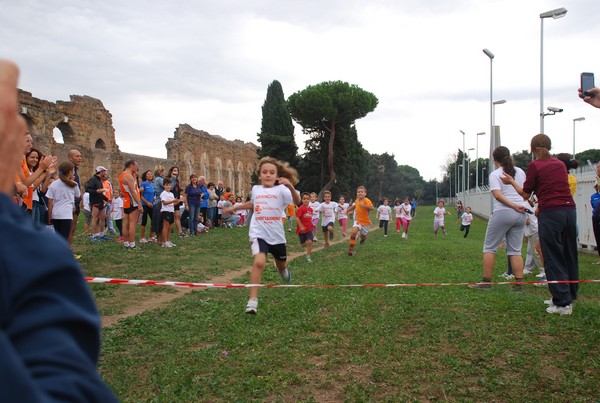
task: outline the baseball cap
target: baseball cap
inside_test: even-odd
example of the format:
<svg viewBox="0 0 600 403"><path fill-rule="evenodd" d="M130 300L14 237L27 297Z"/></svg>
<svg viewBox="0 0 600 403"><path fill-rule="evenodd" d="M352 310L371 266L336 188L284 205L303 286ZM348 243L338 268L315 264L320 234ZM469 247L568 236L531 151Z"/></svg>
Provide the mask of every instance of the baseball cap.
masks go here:
<svg viewBox="0 0 600 403"><path fill-rule="evenodd" d="M98 173L99 173L103 171L107 171L107 169L106 168L102 166L97 166L95 172Z"/></svg>

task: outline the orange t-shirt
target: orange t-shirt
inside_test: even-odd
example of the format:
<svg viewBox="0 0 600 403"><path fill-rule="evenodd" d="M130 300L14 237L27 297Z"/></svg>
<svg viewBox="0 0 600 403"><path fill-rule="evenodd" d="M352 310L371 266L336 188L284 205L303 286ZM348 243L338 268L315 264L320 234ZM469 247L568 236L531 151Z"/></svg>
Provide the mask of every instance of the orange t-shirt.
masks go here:
<svg viewBox="0 0 600 403"><path fill-rule="evenodd" d="M112 201L112 187L109 181L103 180L102 179L102 184L104 189L106 189L106 191L104 194L104 195L107 199L109 203Z"/></svg>
<svg viewBox="0 0 600 403"><path fill-rule="evenodd" d="M370 225L371 221L369 215L369 211L371 211L366 208L369 207L374 208L371 200L365 197L362 201L356 198L355 205L356 205L355 210L355 221L359 224L365 226Z"/></svg>
<svg viewBox="0 0 600 403"><path fill-rule="evenodd" d="M31 184L29 187L28 185L28 191L26 196L22 198L24 204L25 203L26 205L28 210L32 210L32 204L33 200L32 198L33 192L33 188ZM21 171L23 172L23 176L27 178L31 174L27 165L26 157L24 155L21 164ZM21 182L20 176L17 173L16 178L16 182Z"/></svg>
<svg viewBox="0 0 600 403"><path fill-rule="evenodd" d="M295 204L288 204L286 210L286 216L289 217L294 217L297 207Z"/></svg>

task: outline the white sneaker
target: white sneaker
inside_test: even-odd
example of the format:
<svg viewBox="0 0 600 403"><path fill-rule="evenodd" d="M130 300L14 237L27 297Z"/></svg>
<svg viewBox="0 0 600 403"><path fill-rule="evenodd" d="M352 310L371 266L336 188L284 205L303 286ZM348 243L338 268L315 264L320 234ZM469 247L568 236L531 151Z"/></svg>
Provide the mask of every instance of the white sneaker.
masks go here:
<svg viewBox="0 0 600 403"><path fill-rule="evenodd" d="M532 271L529 269L524 269L523 271L523 275L527 275L532 274Z"/></svg>
<svg viewBox="0 0 600 403"><path fill-rule="evenodd" d="M168 241L168 242L170 246L170 247L174 247L177 245L175 244L170 241Z"/></svg>
<svg viewBox="0 0 600 403"><path fill-rule="evenodd" d="M141 238L139 242L142 243L146 243L149 241L145 238Z"/></svg>
<svg viewBox="0 0 600 403"><path fill-rule="evenodd" d="M536 277L541 279L542 278L546 276L545 273L545 271L541 270L539 274L536 275Z"/></svg>
<svg viewBox="0 0 600 403"><path fill-rule="evenodd" d="M168 242L164 242L162 245L163 248L170 248L173 246Z"/></svg>
<svg viewBox="0 0 600 403"><path fill-rule="evenodd" d="M406 238L406 233L403 232L402 234L402 238Z"/></svg>
<svg viewBox="0 0 600 403"><path fill-rule="evenodd" d="M245 311L245 313L250 314L255 314L257 313L258 299L256 298L251 298L250 300L249 298Z"/></svg>
<svg viewBox="0 0 600 403"><path fill-rule="evenodd" d="M312 260L310 256L307 256L306 259L308 263L312 263Z"/></svg>
<svg viewBox="0 0 600 403"><path fill-rule="evenodd" d="M554 313L562 315L571 315L573 310L572 305L569 305L562 307L554 305L550 305L546 310L546 312L550 313Z"/></svg>

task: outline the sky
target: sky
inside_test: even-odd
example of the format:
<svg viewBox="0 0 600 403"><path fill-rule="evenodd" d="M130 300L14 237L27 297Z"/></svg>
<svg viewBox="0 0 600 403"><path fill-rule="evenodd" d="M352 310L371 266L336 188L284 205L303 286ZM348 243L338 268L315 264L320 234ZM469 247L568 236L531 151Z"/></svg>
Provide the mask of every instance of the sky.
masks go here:
<svg viewBox="0 0 600 403"><path fill-rule="evenodd" d="M286 97L311 85L340 79L372 93L380 100L376 110L356 122L360 142L370 154L392 153L399 164L417 168L424 179L442 179L444 166L464 143L472 158L488 156L490 144L490 59L481 51L487 47L493 54L493 100L507 100L495 108L495 123L500 126L502 143L513 152L528 149L531 137L540 132L540 61L541 13L564 6L569 11L563 19L544 19L544 105L565 109L562 113L544 118L545 133L553 139L553 152L573 152L573 118L586 117L575 125L576 152L599 147L600 111L584 103L576 96L581 72L596 72L600 82L599 24L600 0L361 0L266 0L180 1L105 0L97 3L72 0L0 0L0 58L14 60L21 68L20 87L39 99L68 101L70 95L88 95L101 100L111 113L120 151L166 158L165 144L180 123L232 140L237 139L257 144L267 86L274 80L280 81ZM295 136L301 151L306 137L296 125Z"/></svg>

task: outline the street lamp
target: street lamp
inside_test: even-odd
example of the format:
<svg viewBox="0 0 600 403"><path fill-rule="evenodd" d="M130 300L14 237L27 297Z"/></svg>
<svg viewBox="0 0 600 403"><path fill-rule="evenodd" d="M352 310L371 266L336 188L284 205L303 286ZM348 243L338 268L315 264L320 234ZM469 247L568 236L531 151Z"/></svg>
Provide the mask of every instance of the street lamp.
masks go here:
<svg viewBox="0 0 600 403"><path fill-rule="evenodd" d="M585 120L585 117L581 117L573 119L573 149L572 158L575 159L575 130L576 122Z"/></svg>
<svg viewBox="0 0 600 403"><path fill-rule="evenodd" d="M557 19L565 16L568 11L564 8L560 8L552 10L540 14L541 25L540 44L540 133L544 133L544 103L543 70L543 37L544 19L549 18Z"/></svg>
<svg viewBox="0 0 600 403"><path fill-rule="evenodd" d="M482 52L489 58L490 62L490 144L489 157L490 173L492 169L493 159L492 153L495 148L495 140L493 122L494 117L493 116L493 64L494 54L486 48Z"/></svg>
<svg viewBox="0 0 600 403"><path fill-rule="evenodd" d="M476 188L479 187L478 172L479 174L479 168L478 145L478 140L479 136L484 135L485 135L485 132L481 132L476 134L476 175L475 186Z"/></svg>
<svg viewBox="0 0 600 403"><path fill-rule="evenodd" d="M469 148L467 151L467 156L468 154L467 161L467 189L470 189L470 164L471 160L470 155L470 151L472 151L476 149L474 148Z"/></svg>
<svg viewBox="0 0 600 403"><path fill-rule="evenodd" d="M463 193L466 189L465 184L464 170L465 165L465 132L462 130L458 130L462 133L463 139L462 158L463 173L462 178L462 187Z"/></svg>

